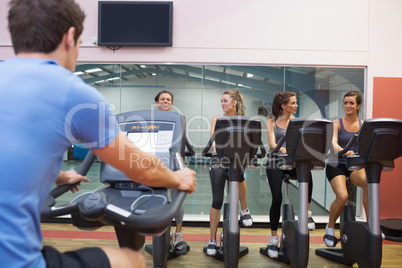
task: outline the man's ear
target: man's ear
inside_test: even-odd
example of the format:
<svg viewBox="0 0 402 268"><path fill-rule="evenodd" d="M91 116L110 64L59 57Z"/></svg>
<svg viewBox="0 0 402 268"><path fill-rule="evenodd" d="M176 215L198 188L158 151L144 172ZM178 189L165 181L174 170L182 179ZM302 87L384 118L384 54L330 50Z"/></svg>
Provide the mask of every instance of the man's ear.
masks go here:
<svg viewBox="0 0 402 268"><path fill-rule="evenodd" d="M68 50L75 46L75 42L74 38L75 34L75 29L74 27L70 27L67 33L66 44Z"/></svg>

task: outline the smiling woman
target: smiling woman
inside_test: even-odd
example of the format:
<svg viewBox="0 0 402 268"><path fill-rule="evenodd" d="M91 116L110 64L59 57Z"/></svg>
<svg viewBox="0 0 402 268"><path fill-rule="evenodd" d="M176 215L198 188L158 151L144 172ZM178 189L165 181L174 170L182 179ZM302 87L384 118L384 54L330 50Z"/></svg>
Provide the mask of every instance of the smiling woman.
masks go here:
<svg viewBox="0 0 402 268"><path fill-rule="evenodd" d="M329 159L326 168L326 174L329 182L335 194L335 200L332 202L329 213L329 220L326 229L326 233L324 237L325 244L330 247L334 247L336 245L335 234L335 225L336 221L341 214L348 199L347 185L347 177L355 185L362 188L363 194L363 202L364 208L368 216L368 186L366 174L364 169L352 171L348 170L346 166L346 158L342 158L334 157ZM333 146L335 152L342 151L349 141L354 135L359 133L363 122L358 117L362 101L362 94L356 90L352 90L345 94L343 101L343 106L345 114L346 115L334 121ZM357 140L345 154L347 156L351 156L357 153Z"/></svg>
<svg viewBox="0 0 402 268"><path fill-rule="evenodd" d="M154 97L155 102L159 108L159 110L166 111L170 111L173 104L173 94L170 92L166 90L159 92L155 98ZM175 216L176 228L174 236L174 246L176 247L179 243L183 244L183 238L182 227L184 215L184 208L183 205ZM178 190L174 189L170 189L171 198L174 199L177 194L178 194ZM184 245L180 245L176 248L179 250L183 250Z"/></svg>
<svg viewBox="0 0 402 268"><path fill-rule="evenodd" d="M173 94L170 92L165 90L160 92L159 92L157 96L155 98L155 102L158 106L160 110L169 111L170 111L171 108L173 104Z"/></svg>

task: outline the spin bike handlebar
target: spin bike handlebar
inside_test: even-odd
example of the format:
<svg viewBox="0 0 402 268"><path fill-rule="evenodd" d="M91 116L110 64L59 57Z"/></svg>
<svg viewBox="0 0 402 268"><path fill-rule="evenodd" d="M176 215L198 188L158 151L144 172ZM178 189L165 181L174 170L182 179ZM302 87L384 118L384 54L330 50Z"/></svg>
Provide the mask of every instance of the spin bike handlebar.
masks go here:
<svg viewBox="0 0 402 268"><path fill-rule="evenodd" d="M95 219L99 219L102 215L106 215L111 219L135 228L140 228L145 226L148 228L158 228L165 225L169 225L177 212L182 205L187 194L185 191L179 191L171 202L151 208L139 215L109 203L104 192L97 192L90 194L79 202L57 207L54 207L55 199L59 196L75 187L78 183L68 185L62 185L53 189L42 207L41 217L50 218L79 212L84 218ZM89 169L96 157L90 150L80 167L77 173L81 175L86 175ZM184 162L179 152L174 152L175 156L175 166L180 169L184 169Z"/></svg>
<svg viewBox="0 0 402 268"><path fill-rule="evenodd" d="M350 149L353 144L357 139L358 138L358 134L354 134L352 138L348 141L347 145L340 151L333 153L330 152L327 157L328 158L332 157L330 156L337 157L345 157L344 154ZM286 135L284 134L283 134L278 142L276 147L268 152L267 157L284 156L284 154L278 153L280 148L281 148L286 139Z"/></svg>
<svg viewBox="0 0 402 268"><path fill-rule="evenodd" d="M212 146L212 145L215 140L215 133L213 133L210 139L206 145L202 152L202 156L209 157L211 157L215 154L209 151ZM264 158L266 154L266 151L263 145L261 144L260 143L259 148L261 152L262 153L258 153L254 156L257 158Z"/></svg>
<svg viewBox="0 0 402 268"><path fill-rule="evenodd" d="M213 133L210 138L203 151L202 152L202 156L211 157L213 154L209 152L210 148L211 148L213 143L215 139L215 133Z"/></svg>
<svg viewBox="0 0 402 268"><path fill-rule="evenodd" d="M358 138L358 134L354 134L352 138L349 141L345 147L340 151L334 153L333 155L335 156L342 157L342 158L345 157L344 154L349 151L349 150L353 144L357 139Z"/></svg>
<svg viewBox="0 0 402 268"><path fill-rule="evenodd" d="M283 154L279 153L278 153L280 148L281 148L286 139L286 135L284 133L279 140L275 148L269 151L267 155L267 157L269 157L284 156Z"/></svg>
<svg viewBox="0 0 402 268"><path fill-rule="evenodd" d="M70 204L58 207L54 207L56 198L69 191L79 184L80 182L72 184L61 185L54 188L46 199L42 208L41 217L48 218L52 218L58 216L75 213L78 212L78 203L70 203ZM91 151L89 151L84 159L77 172L80 176L81 175L85 176L96 158L95 154Z"/></svg>
<svg viewBox="0 0 402 268"><path fill-rule="evenodd" d="M185 145L188 150L188 151L185 152L185 156L194 156L195 154L195 152L191 145L188 141L187 138L185 144Z"/></svg>
<svg viewBox="0 0 402 268"><path fill-rule="evenodd" d="M100 194L98 200L99 200L97 205L102 212L110 218L119 222L122 222L131 227L136 228L142 228L145 226L148 228L159 228L162 226L169 225L182 205L183 202L188 192L178 191L178 193L173 200L169 203L149 209L142 214L138 215L132 212L123 209L116 206L112 204L108 204L103 193ZM88 205L84 202L80 202L79 206L81 215L83 215L82 210L85 210L84 206ZM92 212L88 217L90 217L94 214Z"/></svg>

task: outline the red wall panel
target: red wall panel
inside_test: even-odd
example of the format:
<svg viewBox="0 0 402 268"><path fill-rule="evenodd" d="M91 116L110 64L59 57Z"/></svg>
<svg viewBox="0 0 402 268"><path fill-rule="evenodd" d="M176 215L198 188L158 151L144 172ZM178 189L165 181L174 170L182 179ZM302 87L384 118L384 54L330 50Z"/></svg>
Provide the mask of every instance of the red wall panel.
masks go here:
<svg viewBox="0 0 402 268"><path fill-rule="evenodd" d="M383 117L401 119L402 119L402 78L375 77L373 81L373 118ZM387 218L402 218L402 158L400 158L395 161L395 167L393 171L387 172L382 172L380 187L380 218L384 219Z"/></svg>

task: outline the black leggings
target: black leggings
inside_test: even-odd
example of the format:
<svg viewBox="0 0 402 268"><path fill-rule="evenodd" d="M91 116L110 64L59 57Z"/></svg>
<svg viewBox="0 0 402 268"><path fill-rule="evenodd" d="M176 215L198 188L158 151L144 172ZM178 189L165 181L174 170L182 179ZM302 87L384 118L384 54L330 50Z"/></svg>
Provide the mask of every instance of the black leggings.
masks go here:
<svg viewBox="0 0 402 268"><path fill-rule="evenodd" d="M209 167L210 181L211 181L212 195L213 200L212 201L212 208L217 209L215 210L220 210L222 206L224 197L224 190L226 181L229 175L227 169L215 168ZM241 184L244 180L244 175L242 174L239 181Z"/></svg>
<svg viewBox="0 0 402 268"><path fill-rule="evenodd" d="M276 231L278 228L281 210L282 198L282 194L283 174L289 174L291 179L295 179L297 178L296 174L296 170L294 169L288 171L284 171L276 167L272 168L267 167L266 172L271 191L272 197L272 202L270 210L270 218L271 230ZM310 171L309 187L308 198L308 203L311 203L312 197L313 183L311 173Z"/></svg>

